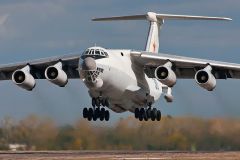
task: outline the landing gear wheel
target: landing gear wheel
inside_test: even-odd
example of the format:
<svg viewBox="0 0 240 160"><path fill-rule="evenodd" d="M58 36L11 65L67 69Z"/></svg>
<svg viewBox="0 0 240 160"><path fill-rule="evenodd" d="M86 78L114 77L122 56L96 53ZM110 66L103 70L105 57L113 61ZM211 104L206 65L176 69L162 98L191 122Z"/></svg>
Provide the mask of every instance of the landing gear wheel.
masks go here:
<svg viewBox="0 0 240 160"><path fill-rule="evenodd" d="M141 108L139 112L139 119L141 122L144 118L145 113L145 109L143 108Z"/></svg>
<svg viewBox="0 0 240 160"><path fill-rule="evenodd" d="M157 116L157 110L158 109L154 108L153 109L151 112L151 120L154 121L155 121L155 120Z"/></svg>
<svg viewBox="0 0 240 160"><path fill-rule="evenodd" d="M105 109L103 107L100 111L100 121L103 121L105 117Z"/></svg>
<svg viewBox="0 0 240 160"><path fill-rule="evenodd" d="M135 114L135 118L139 118L140 111L139 108L136 108L134 114Z"/></svg>
<svg viewBox="0 0 240 160"><path fill-rule="evenodd" d="M94 112L93 109L94 108L89 108L88 113L88 117L87 117L89 121L91 121L93 117Z"/></svg>
<svg viewBox="0 0 240 160"><path fill-rule="evenodd" d="M146 114L149 120L151 117L151 109L149 107L146 111Z"/></svg>
<svg viewBox="0 0 240 160"><path fill-rule="evenodd" d="M110 114L108 110L105 111L105 117L104 115L105 121L109 121L110 115Z"/></svg>
<svg viewBox="0 0 240 160"><path fill-rule="evenodd" d="M83 117L86 118L88 117L88 110L89 109L85 108L83 110Z"/></svg>
<svg viewBox="0 0 240 160"><path fill-rule="evenodd" d="M93 121L96 121L98 117L97 116L95 111L93 114L93 119L92 117Z"/></svg>
<svg viewBox="0 0 240 160"><path fill-rule="evenodd" d="M106 106L106 99L104 97L101 101L102 106L106 107L104 106Z"/></svg>
<svg viewBox="0 0 240 160"><path fill-rule="evenodd" d="M100 108L99 107L95 109L95 113L97 118L100 117Z"/></svg>
<svg viewBox="0 0 240 160"><path fill-rule="evenodd" d="M161 119L161 111L159 109L157 112L157 116L156 117L157 121L160 121Z"/></svg>
<svg viewBox="0 0 240 160"><path fill-rule="evenodd" d="M101 102L99 98L97 98L96 101L96 106L99 107L101 106Z"/></svg>
<svg viewBox="0 0 240 160"><path fill-rule="evenodd" d="M96 98L92 98L92 106L95 107L96 105Z"/></svg>
<svg viewBox="0 0 240 160"><path fill-rule="evenodd" d="M140 110L140 114L143 118L144 112L145 114L145 109L143 108L141 108Z"/></svg>
<svg viewBox="0 0 240 160"><path fill-rule="evenodd" d="M148 119L146 111L145 110L143 117L145 121L148 121Z"/></svg>

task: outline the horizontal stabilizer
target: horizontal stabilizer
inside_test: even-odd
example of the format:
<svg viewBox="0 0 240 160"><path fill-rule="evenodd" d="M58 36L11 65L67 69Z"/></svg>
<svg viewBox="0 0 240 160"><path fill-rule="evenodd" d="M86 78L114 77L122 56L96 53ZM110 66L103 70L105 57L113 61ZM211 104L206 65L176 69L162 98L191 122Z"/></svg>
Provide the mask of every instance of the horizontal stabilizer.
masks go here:
<svg viewBox="0 0 240 160"><path fill-rule="evenodd" d="M214 17L204 16L200 16L184 15L179 15L163 14L157 14L156 17L160 19L166 19L181 20L226 20L230 21L232 20L231 18L223 17Z"/></svg>
<svg viewBox="0 0 240 160"><path fill-rule="evenodd" d="M147 41L145 48L145 51L153 53L158 53L159 49L159 35L161 27L164 23L165 20L221 20L228 21L232 20L231 18L223 17L216 17L202 16L184 15L164 14L160 14L152 12L147 12L146 14L136 15L121 16L113 17L93 18L92 20L95 21L109 21L128 20L146 20L152 23L150 23L150 24Z"/></svg>
<svg viewBox="0 0 240 160"><path fill-rule="evenodd" d="M133 15L129 16L124 16L110 17L98 18L94 18L91 20L96 21L108 21L123 20L145 20L146 19L146 15Z"/></svg>
<svg viewBox="0 0 240 160"><path fill-rule="evenodd" d="M139 15L123 16L113 17L95 18L91 19L94 21L107 21L124 20L145 20L149 18L149 15L153 15L154 14L157 19L161 19L166 20L164 19L175 20L228 20L228 21L232 20L231 18L223 17L217 17L201 16L183 15L165 14L159 14L151 12L146 13L148 14Z"/></svg>

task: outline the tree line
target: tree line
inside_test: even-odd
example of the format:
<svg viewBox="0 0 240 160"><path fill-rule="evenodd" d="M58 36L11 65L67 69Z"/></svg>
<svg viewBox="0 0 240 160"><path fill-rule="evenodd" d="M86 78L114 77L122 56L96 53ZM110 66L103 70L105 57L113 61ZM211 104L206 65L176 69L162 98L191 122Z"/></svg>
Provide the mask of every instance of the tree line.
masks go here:
<svg viewBox="0 0 240 160"><path fill-rule="evenodd" d="M188 151L205 150L209 151L214 150L240 150L240 119L224 119L222 118L206 119L190 117L163 117L161 122L140 122L132 117L125 118L121 119L113 125L105 125L98 124L81 119L73 124L69 125L58 126L54 121L48 118L31 115L19 121L15 121L11 118L8 117L1 121L0 132L0 150L8 150L8 144L25 144L28 149L37 150L179 150Z"/></svg>

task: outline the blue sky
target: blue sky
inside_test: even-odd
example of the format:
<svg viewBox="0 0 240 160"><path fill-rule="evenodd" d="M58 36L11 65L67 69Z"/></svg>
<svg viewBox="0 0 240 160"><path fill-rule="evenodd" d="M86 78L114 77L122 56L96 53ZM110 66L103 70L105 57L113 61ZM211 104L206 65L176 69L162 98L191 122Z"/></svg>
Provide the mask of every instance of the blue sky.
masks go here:
<svg viewBox="0 0 240 160"><path fill-rule="evenodd" d="M188 21L166 21L161 31L160 44L160 50L161 52L193 57L212 59L231 62L240 63L239 43L240 41L240 23L239 18L240 0L172 0L132 1L126 0L118 1L104 0L98 1L90 0L86 1L80 0L43 0L39 1L35 0L0 0L0 63L2 64L28 60L33 59L76 52L80 53L87 48L96 44L106 48L127 48L140 50L144 48L148 27L148 23L144 21L120 22L91 22L91 18L96 17L135 14L140 14L152 11L162 13L185 14L217 16L225 16L233 18L232 22ZM87 89L80 80L71 80L66 88L60 88L53 85L46 81L37 81L37 86L33 92L27 92L17 87L10 81L6 81L0 82L0 95L1 99L0 112L0 119L6 116L10 116L19 119L32 113L45 116L51 117L60 123L70 123L82 116L82 108L90 105L90 99L87 93ZM217 81L217 89L213 92L208 92L202 89L192 80L178 80L177 85L174 87L173 92L175 99L174 103L168 105L162 98L156 105L166 115L180 116L184 115L206 117L240 117L239 96L240 80L226 80ZM117 119L122 116L126 116L130 114L120 114L112 113L112 119Z"/></svg>

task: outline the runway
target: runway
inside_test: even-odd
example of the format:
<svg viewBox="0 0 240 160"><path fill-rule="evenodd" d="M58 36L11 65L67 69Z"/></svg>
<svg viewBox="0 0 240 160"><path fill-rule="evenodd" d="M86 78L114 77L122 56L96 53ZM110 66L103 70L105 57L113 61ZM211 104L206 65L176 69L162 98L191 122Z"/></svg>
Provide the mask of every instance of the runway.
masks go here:
<svg viewBox="0 0 240 160"><path fill-rule="evenodd" d="M14 152L8 151L10 152L0 152L0 160L11 160L15 159L22 160L86 160L123 160L146 160L144 159L153 160L206 160L210 160L208 159L215 160L223 159L226 160L235 160L240 159L240 152L179 152L173 151L175 152L165 151L33 151L35 152L29 151Z"/></svg>

